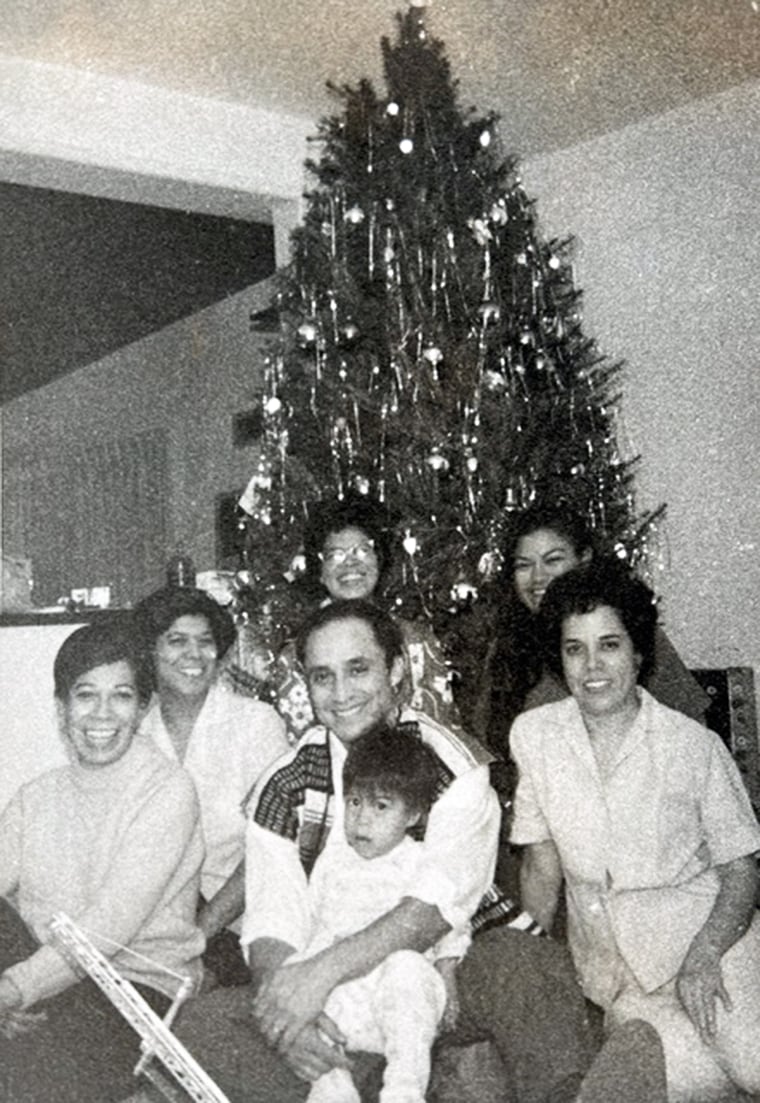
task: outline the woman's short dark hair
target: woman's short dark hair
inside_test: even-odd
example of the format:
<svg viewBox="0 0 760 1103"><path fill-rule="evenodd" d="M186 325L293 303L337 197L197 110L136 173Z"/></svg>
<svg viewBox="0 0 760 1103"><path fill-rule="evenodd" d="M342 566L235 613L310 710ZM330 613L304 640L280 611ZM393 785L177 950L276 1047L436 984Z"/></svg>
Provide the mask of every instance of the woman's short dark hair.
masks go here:
<svg viewBox="0 0 760 1103"><path fill-rule="evenodd" d="M381 722L350 746L343 770L343 789L345 794L352 790L377 795L382 794L396 796L403 800L409 811L427 813L437 796L439 780L439 768L435 755L422 741L418 735L406 730L404 724L396 728Z"/></svg>
<svg viewBox="0 0 760 1103"><path fill-rule="evenodd" d="M519 541L524 537L540 530L548 530L562 537L569 542L578 557L588 550L595 551L593 536L586 519L563 504L536 503L523 511L515 515L510 519L504 551L506 572L511 575Z"/></svg>
<svg viewBox="0 0 760 1103"><path fill-rule="evenodd" d="M641 658L639 680L645 680L653 667L657 613L656 597L647 585L633 575L623 561L610 557L597 559L569 571L551 581L541 603L539 615L544 635L547 663L555 673L562 675L562 627L568 616L589 613L603 605L616 611L632 642L634 650Z"/></svg>
<svg viewBox="0 0 760 1103"><path fill-rule="evenodd" d="M144 659L133 617L129 614L113 614L107 621L91 623L77 629L63 642L55 658L53 670L55 696L63 702L67 699L74 685L81 676L98 667L124 661L129 665L133 673L139 702L143 704L149 700L152 689L152 678L150 670Z"/></svg>
<svg viewBox="0 0 760 1103"><path fill-rule="evenodd" d="M307 579L312 585L319 585L322 563L320 557L329 535L350 528L360 529L372 542L377 560L380 580L390 566L393 526L389 512L378 500L350 491L344 498L319 501L309 506L309 517L304 534L304 549Z"/></svg>
<svg viewBox="0 0 760 1103"><path fill-rule="evenodd" d="M146 651L152 651L159 636L166 632L178 618L185 616L200 616L206 619L217 649L217 657L222 658L236 638L236 629L231 616L204 591L192 588L166 587L153 592L142 600L134 607L134 616Z"/></svg>
<svg viewBox="0 0 760 1103"><path fill-rule="evenodd" d="M314 632L329 624L350 619L357 619L364 622L370 627L377 642L383 651L389 670L396 657L403 657L404 645L401 630L393 617L372 602L362 599L352 599L332 602L317 609L303 623L296 637L296 651L299 662L304 665L307 642Z"/></svg>

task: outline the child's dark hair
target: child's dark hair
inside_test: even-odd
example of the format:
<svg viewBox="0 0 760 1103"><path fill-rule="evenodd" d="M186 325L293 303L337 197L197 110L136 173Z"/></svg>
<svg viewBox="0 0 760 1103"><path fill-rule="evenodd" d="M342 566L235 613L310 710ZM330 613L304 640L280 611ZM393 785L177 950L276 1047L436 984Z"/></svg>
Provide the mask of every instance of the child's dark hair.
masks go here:
<svg viewBox="0 0 760 1103"><path fill-rule="evenodd" d="M439 779L438 763L434 754L417 735L400 727L380 723L351 745L343 770L343 793L353 790L397 796L405 802L410 811L426 814L436 798Z"/></svg>

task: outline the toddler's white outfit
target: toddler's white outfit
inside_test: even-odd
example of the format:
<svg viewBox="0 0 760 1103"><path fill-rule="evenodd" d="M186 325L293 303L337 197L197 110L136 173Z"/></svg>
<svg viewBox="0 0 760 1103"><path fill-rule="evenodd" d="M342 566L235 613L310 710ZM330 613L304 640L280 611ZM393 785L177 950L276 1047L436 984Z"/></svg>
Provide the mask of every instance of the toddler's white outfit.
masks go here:
<svg viewBox="0 0 760 1103"><path fill-rule="evenodd" d="M446 1003L446 986L432 962L442 957L463 957L470 943L469 924L466 930L451 931L424 954L408 950L394 952L368 974L338 986L328 997L324 1010L346 1037L348 1050L382 1053L387 1060L380 1103L424 1103L430 1072L430 1052ZM308 885L313 927L307 946L288 961L303 960L375 921L413 893L420 844L407 836L387 854L371 859L362 858L342 839L331 840L317 860ZM347 1070L335 1068L312 1084L307 1103L359 1103L360 1097Z"/></svg>

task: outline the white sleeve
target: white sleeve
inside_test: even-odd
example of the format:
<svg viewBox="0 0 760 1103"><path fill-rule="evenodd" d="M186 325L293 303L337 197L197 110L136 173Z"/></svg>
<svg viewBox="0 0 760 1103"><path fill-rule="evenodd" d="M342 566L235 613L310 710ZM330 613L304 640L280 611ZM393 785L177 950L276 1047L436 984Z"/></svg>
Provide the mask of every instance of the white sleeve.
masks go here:
<svg viewBox="0 0 760 1103"><path fill-rule="evenodd" d="M418 877L413 894L415 898L434 905L453 929L466 925L492 882L495 869L500 819L500 810L496 795L490 785L487 765L473 767L455 779L431 808L418 867Z"/></svg>
<svg viewBox="0 0 760 1103"><path fill-rule="evenodd" d="M285 725L282 719L270 705L256 701L254 709L247 709L241 714L244 721L237 733L237 742L239 762L236 766L239 777L240 806L243 813L260 779L272 765L290 750ZM252 704L248 700L242 699L246 705Z"/></svg>
<svg viewBox="0 0 760 1103"><path fill-rule="evenodd" d="M518 782L515 794L513 820L510 841L518 846L547 841L551 834L539 801L533 774L536 745L537 741L531 737L531 732L524 730L523 718L518 717L513 725L510 735L510 750L518 768Z"/></svg>
<svg viewBox="0 0 760 1103"><path fill-rule="evenodd" d="M259 939L266 938L279 940L299 950L305 946L309 937L310 915L307 878L300 861L296 842L249 821L246 828L245 882L245 907L240 940L243 951L247 957L249 945Z"/></svg>
<svg viewBox="0 0 760 1103"><path fill-rule="evenodd" d="M12 894L18 886L21 854L22 820L21 796L18 790L0 816L0 896L6 897Z"/></svg>

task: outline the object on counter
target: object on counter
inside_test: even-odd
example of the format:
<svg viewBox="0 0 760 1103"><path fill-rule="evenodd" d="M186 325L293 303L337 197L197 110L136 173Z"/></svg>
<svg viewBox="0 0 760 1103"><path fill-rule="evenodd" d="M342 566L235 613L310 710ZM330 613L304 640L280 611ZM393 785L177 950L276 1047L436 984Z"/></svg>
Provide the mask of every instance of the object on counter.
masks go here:
<svg viewBox="0 0 760 1103"><path fill-rule="evenodd" d="M33 610L32 589L33 585L32 574L32 562L28 557L5 554L0 562L1 577L0 596L0 612L5 613L27 612Z"/></svg>
<svg viewBox="0 0 760 1103"><path fill-rule="evenodd" d="M177 588L194 588L196 584L196 573L194 564L191 557L181 552L177 552L167 563L166 574L167 586Z"/></svg>
<svg viewBox="0 0 760 1103"><path fill-rule="evenodd" d="M231 604L235 596L236 591L235 578L235 571L209 570L200 572L196 575L196 586L205 592L220 605L225 606Z"/></svg>

